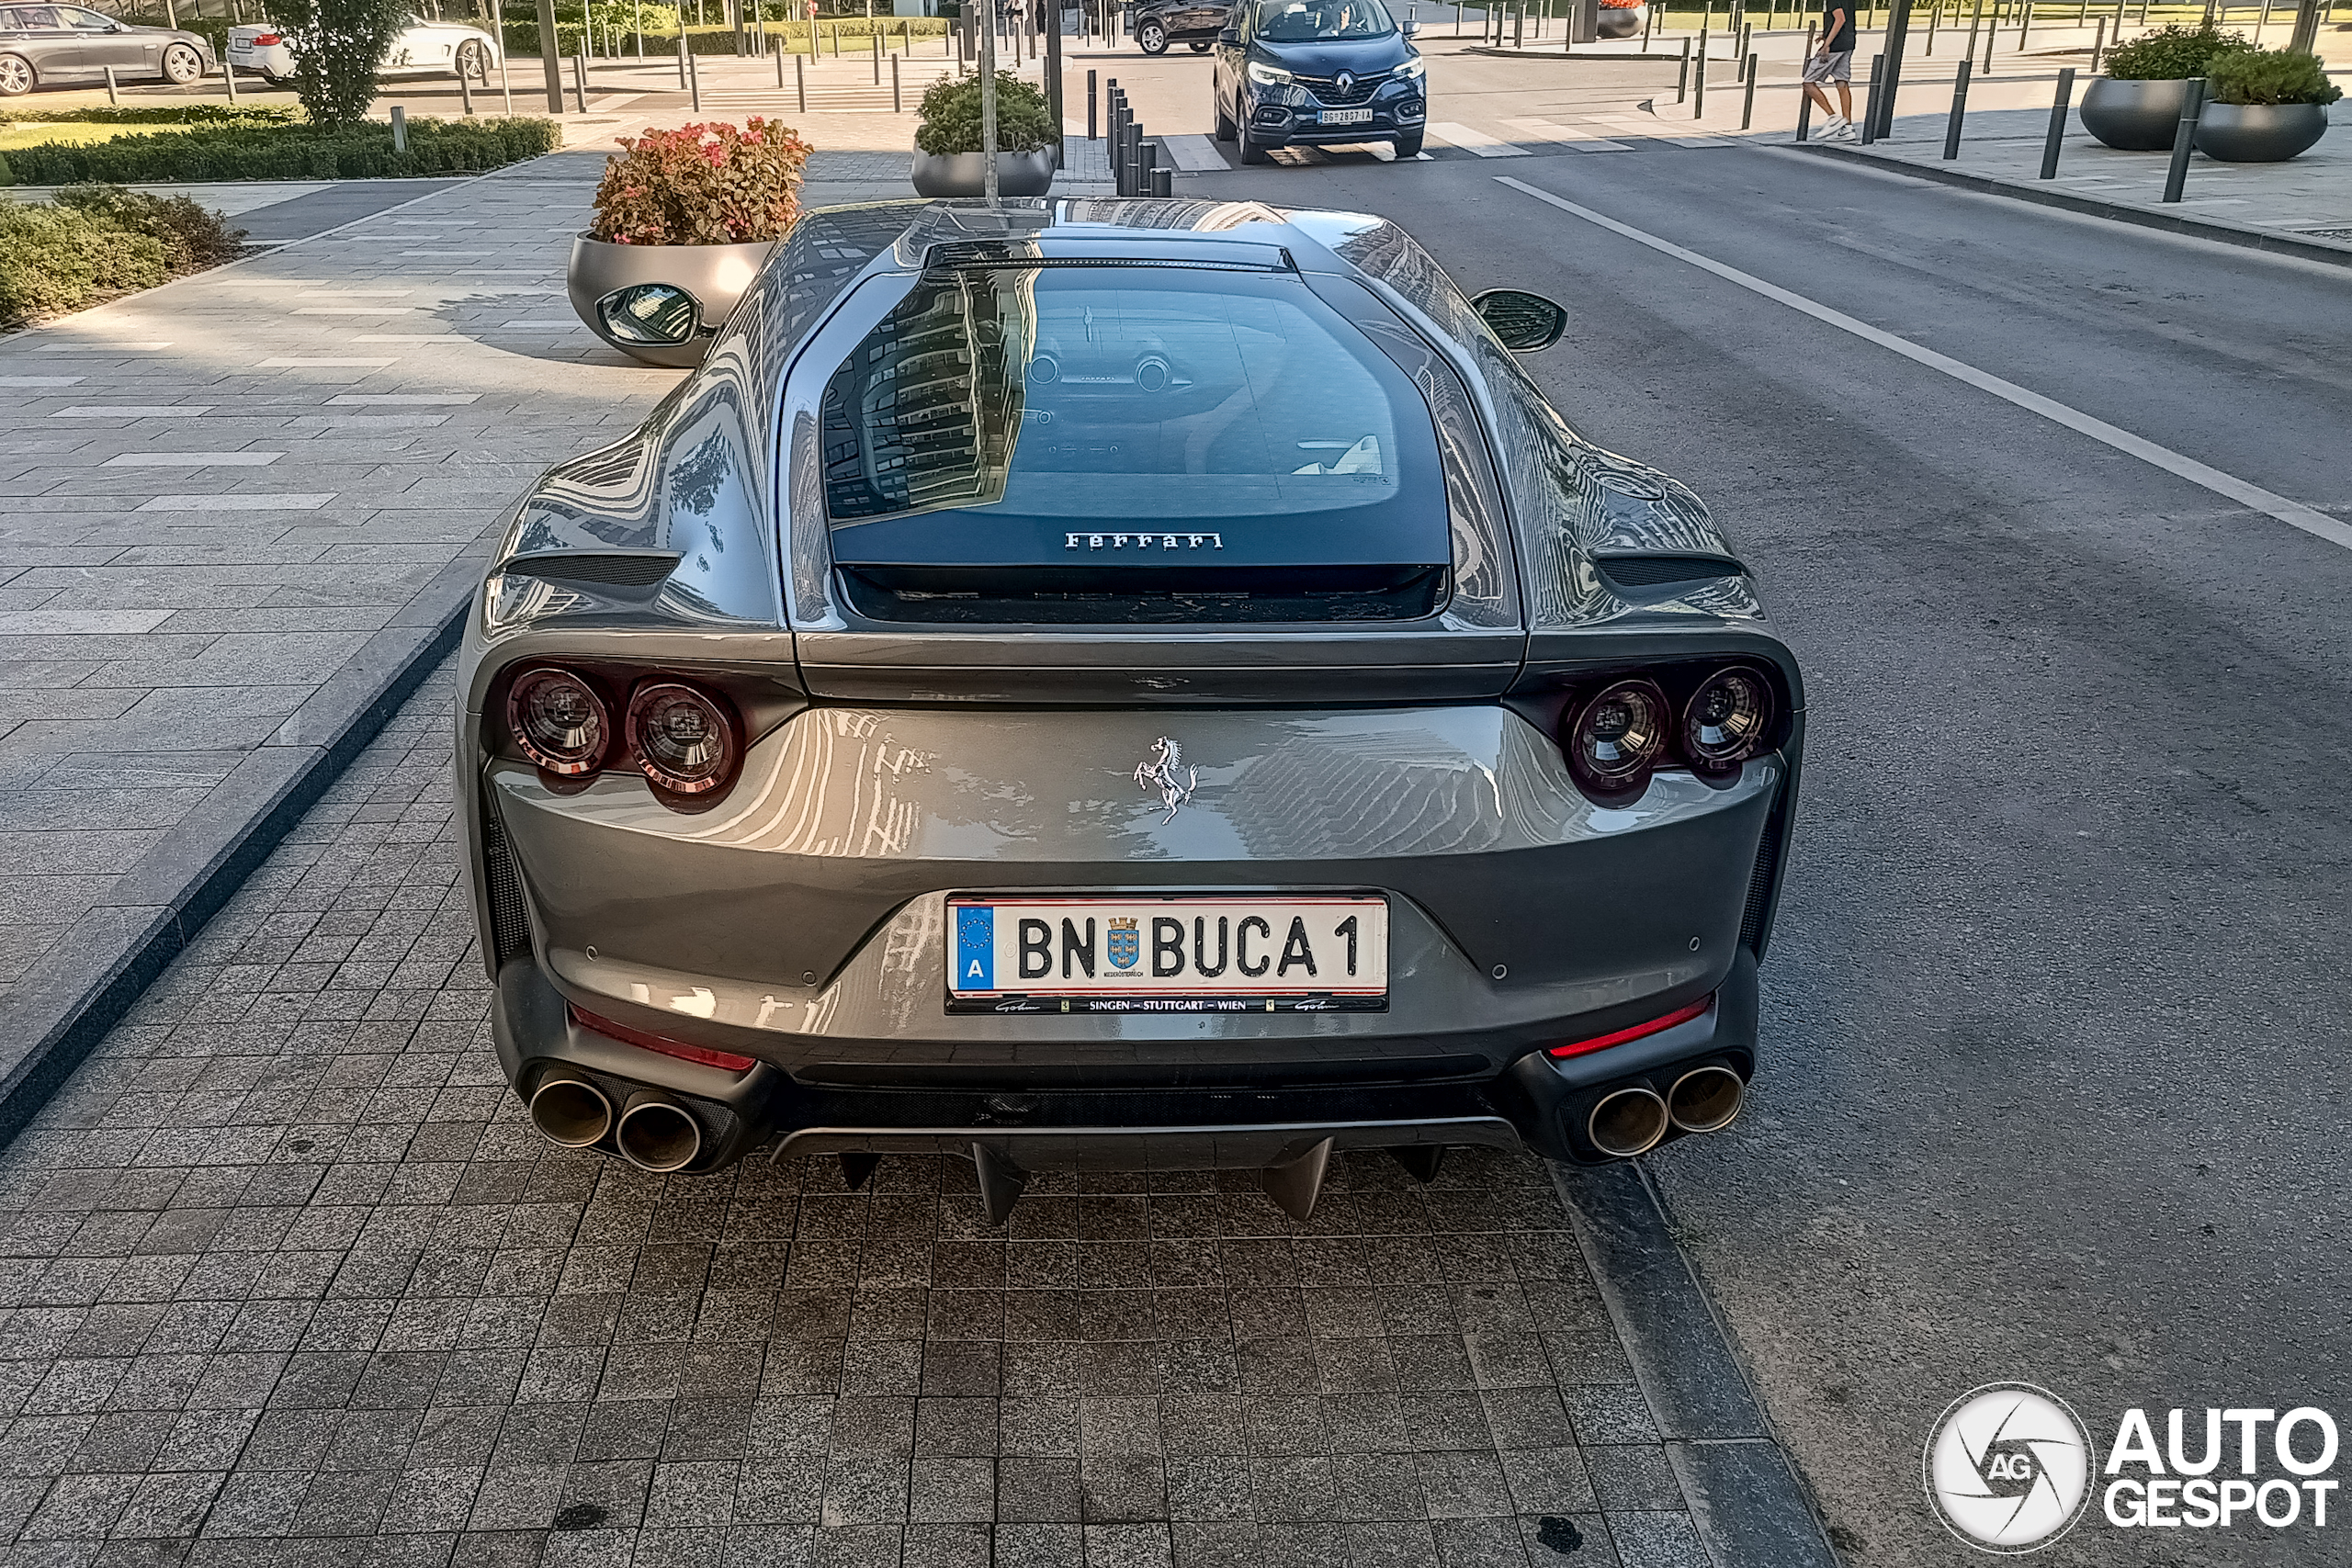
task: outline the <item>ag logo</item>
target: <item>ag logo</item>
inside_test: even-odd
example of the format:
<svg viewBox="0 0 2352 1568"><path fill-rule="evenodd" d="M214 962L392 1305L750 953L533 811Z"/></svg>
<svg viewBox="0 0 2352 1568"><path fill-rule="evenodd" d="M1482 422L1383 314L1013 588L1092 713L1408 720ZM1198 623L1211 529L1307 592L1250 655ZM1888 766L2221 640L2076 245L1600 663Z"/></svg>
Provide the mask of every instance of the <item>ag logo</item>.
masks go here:
<svg viewBox="0 0 2352 1568"><path fill-rule="evenodd" d="M1997 1554L2021 1554L2047 1545L2065 1533L2080 1517L2088 1503L2094 1456L2086 1428L2066 1404L2039 1386L1999 1382L1974 1389L1953 1403L1932 1427L1924 1453L1924 1480L1928 1499L1942 1522L1966 1544Z"/></svg>

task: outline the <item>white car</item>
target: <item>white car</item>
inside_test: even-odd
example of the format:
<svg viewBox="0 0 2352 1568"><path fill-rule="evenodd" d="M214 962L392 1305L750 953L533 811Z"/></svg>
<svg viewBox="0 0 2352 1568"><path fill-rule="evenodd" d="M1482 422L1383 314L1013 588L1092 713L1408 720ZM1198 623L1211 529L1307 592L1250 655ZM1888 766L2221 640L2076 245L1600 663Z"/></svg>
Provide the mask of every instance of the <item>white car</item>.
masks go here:
<svg viewBox="0 0 2352 1568"><path fill-rule="evenodd" d="M500 45L489 32L463 24L430 21L413 15L389 46L379 69L381 75L461 74L487 84L489 71L500 62ZM288 39L274 24L259 23L232 27L228 34L227 60L231 70L260 74L275 85L290 80L294 72L294 55Z"/></svg>

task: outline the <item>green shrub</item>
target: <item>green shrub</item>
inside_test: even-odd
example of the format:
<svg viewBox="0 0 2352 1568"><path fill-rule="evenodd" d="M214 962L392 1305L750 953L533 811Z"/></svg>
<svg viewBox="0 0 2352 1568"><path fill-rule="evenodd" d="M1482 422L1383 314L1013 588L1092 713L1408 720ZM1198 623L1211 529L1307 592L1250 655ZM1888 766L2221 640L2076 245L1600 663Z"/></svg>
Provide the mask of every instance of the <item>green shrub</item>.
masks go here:
<svg viewBox="0 0 2352 1568"><path fill-rule="evenodd" d="M376 95L379 62L393 41L411 22L410 0L273 0L272 21L285 36L293 56L295 91L310 118L320 126L347 126L361 122Z"/></svg>
<svg viewBox="0 0 2352 1568"><path fill-rule="evenodd" d="M55 205L112 228L153 238L160 244L166 271L174 276L218 265L240 254L245 231L230 227L223 216L184 196L162 197L102 184L69 186L56 193Z"/></svg>
<svg viewBox="0 0 2352 1568"><path fill-rule="evenodd" d="M2284 51L2249 51L2220 57L2208 68L2209 90L2215 102L2236 105L2327 105L2342 97L2342 89L2328 80L2320 60L2311 53Z"/></svg>
<svg viewBox="0 0 2352 1568"><path fill-rule="evenodd" d="M134 184L217 180L295 180L413 176L487 171L561 147L560 128L552 120L517 117L466 120L415 119L409 122L407 152L394 152L389 126L368 121L333 130L300 125L225 128L169 134L132 135L89 145L51 144L13 150L8 156L17 179L37 186L91 182Z"/></svg>
<svg viewBox="0 0 2352 1568"><path fill-rule="evenodd" d="M0 327L13 327L40 317L78 309L106 296L152 287L169 276L164 243L154 236L115 225L98 215L67 207L33 203L0 202Z"/></svg>
<svg viewBox="0 0 2352 1568"><path fill-rule="evenodd" d="M0 108L0 124L155 124L254 127L301 122L300 110L289 106L229 106L222 104L185 104L153 107L119 107Z"/></svg>
<svg viewBox="0 0 2352 1568"><path fill-rule="evenodd" d="M2115 47L2108 56L2107 73L2118 80L2177 80L2208 75L2211 63L2220 57L2251 50L2252 46L2242 33L2223 33L2209 22L2194 28L2172 24Z"/></svg>
<svg viewBox="0 0 2352 1568"><path fill-rule="evenodd" d="M927 90L921 103L916 144L921 151L936 155L981 151L980 76L944 77ZM999 151L1028 152L1060 141L1060 131L1043 92L1006 72L998 72L997 139Z"/></svg>

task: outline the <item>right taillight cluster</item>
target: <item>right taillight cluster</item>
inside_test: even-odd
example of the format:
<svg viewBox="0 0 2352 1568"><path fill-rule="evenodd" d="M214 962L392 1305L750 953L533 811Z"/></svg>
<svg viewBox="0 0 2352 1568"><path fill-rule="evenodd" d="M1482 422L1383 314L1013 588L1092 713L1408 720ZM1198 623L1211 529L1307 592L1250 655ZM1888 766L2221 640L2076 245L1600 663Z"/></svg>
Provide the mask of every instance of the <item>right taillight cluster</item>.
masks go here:
<svg viewBox="0 0 2352 1568"><path fill-rule="evenodd" d="M559 666L537 666L519 672L508 685L505 706L508 729L523 753L546 772L566 778L583 777L600 772L616 752L616 742L661 795L697 805L732 782L743 751L741 723L729 702L689 682L663 675L647 675L630 684L617 737L612 716L616 706L602 682L585 673Z"/></svg>
<svg viewBox="0 0 2352 1568"><path fill-rule="evenodd" d="M1726 666L1703 675L1677 704L1658 681L1641 676L1612 681L1569 705L1563 716L1560 740L1576 780L1588 792L1607 797L1638 794L1657 767L1674 759L1704 774L1728 773L1768 744L1775 717L1772 682L1760 671L1748 666Z"/></svg>

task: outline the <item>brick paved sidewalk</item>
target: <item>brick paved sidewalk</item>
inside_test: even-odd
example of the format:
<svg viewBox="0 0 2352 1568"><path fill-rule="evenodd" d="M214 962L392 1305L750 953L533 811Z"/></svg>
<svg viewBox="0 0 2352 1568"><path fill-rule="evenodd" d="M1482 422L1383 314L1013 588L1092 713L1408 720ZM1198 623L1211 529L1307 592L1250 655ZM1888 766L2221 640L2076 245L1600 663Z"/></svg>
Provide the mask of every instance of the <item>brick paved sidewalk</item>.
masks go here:
<svg viewBox="0 0 2352 1568"><path fill-rule="evenodd" d="M1312 1224L1294 1225L1245 1180L1037 1178L1004 1235L984 1228L967 1165L893 1158L855 1195L826 1160L667 1179L544 1144L498 1078L449 817L446 670L417 695L0 1161L0 1535L10 1564L1702 1564L1704 1561L1649 1413L1545 1173L1532 1160L1456 1156L1427 1190L1380 1156L1342 1160Z"/></svg>

